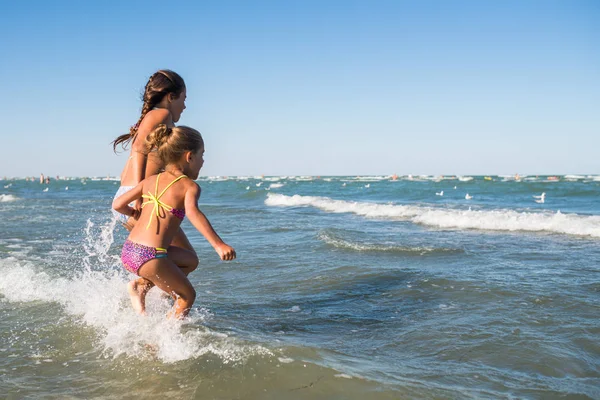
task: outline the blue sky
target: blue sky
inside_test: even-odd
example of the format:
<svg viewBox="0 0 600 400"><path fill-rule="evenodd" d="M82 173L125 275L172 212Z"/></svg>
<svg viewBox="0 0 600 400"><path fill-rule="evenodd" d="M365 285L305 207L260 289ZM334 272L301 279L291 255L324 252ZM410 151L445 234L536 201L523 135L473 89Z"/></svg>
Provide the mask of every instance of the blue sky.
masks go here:
<svg viewBox="0 0 600 400"><path fill-rule="evenodd" d="M147 78L158 68L174 69L185 78L188 90L187 108L179 123L201 130L206 142L206 161L202 175L501 174L600 173L600 1L397 1L281 1L115 2L7 1L0 3L0 70L4 92L0 102L4 122L0 149L0 176L52 175L83 176L119 175L126 157L113 154L110 142L137 121L141 106L140 95Z"/></svg>

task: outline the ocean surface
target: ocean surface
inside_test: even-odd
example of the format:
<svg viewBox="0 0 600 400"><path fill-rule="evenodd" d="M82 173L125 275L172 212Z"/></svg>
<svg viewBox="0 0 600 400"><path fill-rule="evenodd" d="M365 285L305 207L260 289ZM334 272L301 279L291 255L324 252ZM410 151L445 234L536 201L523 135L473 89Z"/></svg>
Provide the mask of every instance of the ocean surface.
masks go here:
<svg viewBox="0 0 600 400"><path fill-rule="evenodd" d="M22 180L0 180L0 397L7 399L576 399L600 399L600 176L482 177L371 176L365 177L218 177L198 179L202 189L200 207L226 242L236 248L238 260L224 263L186 219L183 226L200 257L200 267L189 276L198 293L195 307L186 321L166 320L170 301L153 288L148 297L149 316L141 317L132 312L125 285L133 277L122 268L118 256L127 231L112 220L110 206L119 182L107 179L54 180L48 185Z"/></svg>

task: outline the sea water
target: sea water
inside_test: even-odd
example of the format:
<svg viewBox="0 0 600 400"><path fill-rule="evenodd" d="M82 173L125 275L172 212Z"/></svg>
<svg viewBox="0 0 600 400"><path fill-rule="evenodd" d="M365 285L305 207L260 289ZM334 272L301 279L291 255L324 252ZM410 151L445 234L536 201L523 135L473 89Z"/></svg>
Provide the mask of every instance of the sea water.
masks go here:
<svg viewBox="0 0 600 400"><path fill-rule="evenodd" d="M187 220L182 225L200 256L200 267L189 276L199 295L188 319L179 322L164 318L172 303L155 288L149 293L147 317L136 316L130 305L125 284L133 277L123 269L118 256L127 232L113 220L109 209L119 182L96 179L53 180L48 186L24 180L2 180L0 193L0 397L10 399L140 398L215 399L600 398L600 177L571 175L555 177L440 177L422 176L386 177L215 177L198 179L202 189L200 207L226 242L236 248L238 259L224 263Z"/></svg>

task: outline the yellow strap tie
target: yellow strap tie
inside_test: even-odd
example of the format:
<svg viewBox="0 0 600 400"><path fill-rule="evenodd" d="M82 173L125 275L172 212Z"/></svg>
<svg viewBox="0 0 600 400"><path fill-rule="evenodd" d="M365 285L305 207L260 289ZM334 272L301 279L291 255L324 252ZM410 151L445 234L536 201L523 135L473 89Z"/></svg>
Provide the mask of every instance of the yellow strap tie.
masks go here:
<svg viewBox="0 0 600 400"><path fill-rule="evenodd" d="M142 195L142 198L150 199L142 204L142 208L148 204L153 204L153 208L152 213L156 213L157 221L160 217L160 209L167 209L165 210L170 211L174 208L170 206L161 201L160 198L166 191L169 188L176 182L183 178L188 177L185 175L181 175L175 179L163 189L161 193L157 195L158 191L158 185L159 181L160 173L158 173L156 181L155 194L153 194L149 191L147 195ZM151 216L147 225L146 229L149 229L152 221L152 217Z"/></svg>

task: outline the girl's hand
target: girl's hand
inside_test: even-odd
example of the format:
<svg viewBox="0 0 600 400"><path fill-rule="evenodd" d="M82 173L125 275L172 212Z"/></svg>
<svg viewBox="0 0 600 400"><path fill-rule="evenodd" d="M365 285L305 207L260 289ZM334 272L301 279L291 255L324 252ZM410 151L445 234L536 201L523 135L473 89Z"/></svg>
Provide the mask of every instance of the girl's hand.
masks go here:
<svg viewBox="0 0 600 400"><path fill-rule="evenodd" d="M216 246L215 249L218 255L220 256L221 260L228 261L230 261L236 258L236 253L234 249L230 246L224 243L221 244Z"/></svg>
<svg viewBox="0 0 600 400"><path fill-rule="evenodd" d="M131 217L133 218L137 221L139 219L141 212L141 210L140 209L132 208L132 213Z"/></svg>
<svg viewBox="0 0 600 400"><path fill-rule="evenodd" d="M141 197L137 199L136 200L133 206L133 209L137 211L138 218L141 212L143 199Z"/></svg>

